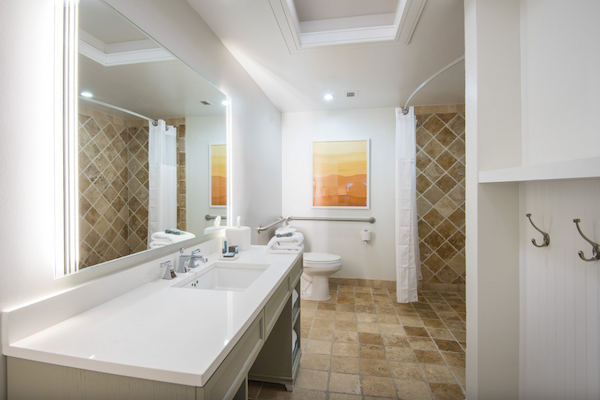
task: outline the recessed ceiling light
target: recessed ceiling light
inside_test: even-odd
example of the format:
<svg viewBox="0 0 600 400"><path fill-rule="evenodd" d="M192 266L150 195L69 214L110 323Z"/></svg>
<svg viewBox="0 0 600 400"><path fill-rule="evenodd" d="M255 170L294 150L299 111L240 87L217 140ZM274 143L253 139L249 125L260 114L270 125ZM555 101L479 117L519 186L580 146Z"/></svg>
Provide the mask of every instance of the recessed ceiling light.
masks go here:
<svg viewBox="0 0 600 400"><path fill-rule="evenodd" d="M93 94L91 92L87 91L84 91L79 94L84 97L89 98L93 97Z"/></svg>
<svg viewBox="0 0 600 400"><path fill-rule="evenodd" d="M328 101L331 101L334 97L335 96L329 93L325 95L324 94L324 99Z"/></svg>

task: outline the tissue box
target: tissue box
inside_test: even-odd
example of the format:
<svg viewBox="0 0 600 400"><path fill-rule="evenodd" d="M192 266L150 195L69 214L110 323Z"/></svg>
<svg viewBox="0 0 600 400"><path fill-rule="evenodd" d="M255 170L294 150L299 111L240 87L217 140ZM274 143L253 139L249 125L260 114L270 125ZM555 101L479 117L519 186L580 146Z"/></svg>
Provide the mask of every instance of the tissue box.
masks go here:
<svg viewBox="0 0 600 400"><path fill-rule="evenodd" d="M250 227L242 226L238 227L227 227L226 234L228 245L234 246L238 246L239 250L241 251L249 249L251 245L251 231Z"/></svg>

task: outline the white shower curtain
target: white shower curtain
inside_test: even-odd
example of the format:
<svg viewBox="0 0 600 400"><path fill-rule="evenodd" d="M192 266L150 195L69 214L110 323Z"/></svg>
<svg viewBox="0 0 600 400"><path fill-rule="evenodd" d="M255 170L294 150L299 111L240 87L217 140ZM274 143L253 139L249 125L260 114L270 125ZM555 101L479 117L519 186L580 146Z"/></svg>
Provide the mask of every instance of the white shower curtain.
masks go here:
<svg viewBox="0 0 600 400"><path fill-rule="evenodd" d="M148 225L148 246L153 233L177 228L177 141L176 128L172 126L166 126L164 120L159 120L156 127L150 122L149 129L149 202Z"/></svg>
<svg viewBox="0 0 600 400"><path fill-rule="evenodd" d="M409 107L408 113L404 115L401 108L396 108L396 266L397 288L397 301L401 303L418 302L417 285L417 280L422 279L420 261L416 201L416 120L413 107Z"/></svg>

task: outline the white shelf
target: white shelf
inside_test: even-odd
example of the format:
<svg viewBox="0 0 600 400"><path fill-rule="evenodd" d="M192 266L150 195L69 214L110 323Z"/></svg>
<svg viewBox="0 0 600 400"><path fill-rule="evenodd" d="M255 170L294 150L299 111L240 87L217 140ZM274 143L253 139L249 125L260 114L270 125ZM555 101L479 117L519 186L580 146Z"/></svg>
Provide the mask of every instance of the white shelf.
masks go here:
<svg viewBox="0 0 600 400"><path fill-rule="evenodd" d="M600 178L600 156L591 158L563 161L552 163L510 168L482 171L479 172L479 183L525 182L530 181L555 180L572 179L589 179Z"/></svg>

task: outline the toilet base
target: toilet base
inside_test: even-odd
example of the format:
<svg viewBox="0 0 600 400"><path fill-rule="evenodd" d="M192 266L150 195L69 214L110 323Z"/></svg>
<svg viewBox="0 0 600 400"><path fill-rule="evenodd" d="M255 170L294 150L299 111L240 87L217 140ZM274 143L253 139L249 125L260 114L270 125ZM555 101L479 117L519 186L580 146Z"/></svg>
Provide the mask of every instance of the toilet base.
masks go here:
<svg viewBox="0 0 600 400"><path fill-rule="evenodd" d="M329 275L313 275L308 278L313 280L312 282L305 278L303 273L301 286L302 286L302 300L325 301L330 299L329 288Z"/></svg>

